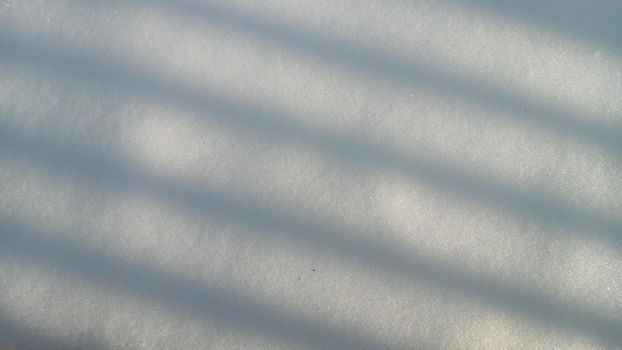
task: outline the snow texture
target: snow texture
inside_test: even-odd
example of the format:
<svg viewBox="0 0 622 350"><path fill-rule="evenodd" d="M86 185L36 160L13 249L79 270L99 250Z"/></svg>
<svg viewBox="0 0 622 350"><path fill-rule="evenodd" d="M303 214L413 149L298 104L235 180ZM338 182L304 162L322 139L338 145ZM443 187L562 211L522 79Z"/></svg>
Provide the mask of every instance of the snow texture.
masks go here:
<svg viewBox="0 0 622 350"><path fill-rule="evenodd" d="M97 349L617 349L622 347L622 3L618 0L288 0L0 0L0 349Z"/></svg>

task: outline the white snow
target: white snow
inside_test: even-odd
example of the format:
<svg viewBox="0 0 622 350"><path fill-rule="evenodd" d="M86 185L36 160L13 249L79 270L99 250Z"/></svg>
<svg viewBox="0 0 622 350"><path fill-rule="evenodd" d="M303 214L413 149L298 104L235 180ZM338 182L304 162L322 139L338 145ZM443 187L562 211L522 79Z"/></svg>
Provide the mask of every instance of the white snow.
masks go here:
<svg viewBox="0 0 622 350"><path fill-rule="evenodd" d="M622 346L622 4L617 0L578 1L408 0L281 1L273 0L0 0L0 349L610 349Z"/></svg>

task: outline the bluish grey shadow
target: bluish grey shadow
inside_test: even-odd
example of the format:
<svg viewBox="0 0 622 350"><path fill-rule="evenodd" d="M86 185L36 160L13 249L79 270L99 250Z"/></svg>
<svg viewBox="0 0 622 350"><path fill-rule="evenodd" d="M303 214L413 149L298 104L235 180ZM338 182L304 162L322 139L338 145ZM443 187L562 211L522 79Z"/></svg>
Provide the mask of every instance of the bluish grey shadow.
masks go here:
<svg viewBox="0 0 622 350"><path fill-rule="evenodd" d="M5 126L0 128L0 148L4 153L49 173L87 183L92 188L113 188L117 190L149 193L160 199L179 206L186 214L210 221L219 221L241 225L249 228L238 233L283 241L321 253L333 255L370 268L383 270L388 275L422 283L467 297L481 304L493 306L501 311L525 316L544 325L588 335L604 343L621 345L622 338L620 321L588 310L578 305L563 303L533 290L515 288L477 274L463 271L456 267L418 256L413 252L340 228L327 225L304 217L297 213L277 208L267 208L249 198L235 199L215 189L204 186L198 187L178 182L171 178L147 173L124 161L74 144L66 145L52 142L43 135L28 135ZM188 294L185 287L173 287L177 283L157 281L155 275L142 272L121 277L120 281L141 291L157 287L164 290L171 290L164 299L179 303L173 299L178 289L183 300L197 301L203 297L210 299L210 293ZM107 267L100 271L97 266L109 266L108 262L89 263L85 254L81 255L60 247L52 249L47 258L59 260L67 256L78 256L75 266L87 267L108 280L114 277ZM292 332L288 325L297 323L284 317L270 317L279 328L283 325L285 330L275 329L276 334L283 336ZM215 305L231 303L232 309L237 310L237 304L217 296ZM336 335L327 334L321 336L343 345L350 341L339 340ZM40 245L34 240L27 240L35 247L54 247L53 241ZM307 334L309 341L324 331L316 330ZM258 316L251 316L248 326L252 328L255 321L263 320ZM21 224L17 223L3 231L19 230ZM37 250L27 255L46 257L43 252ZM11 247L11 235L7 235L5 247ZM144 282L149 288L142 287L141 274L148 276ZM124 266L120 271L132 271L131 267ZM21 250L31 249L25 244L19 246ZM64 259L63 265L75 265ZM54 250L62 251L57 258ZM205 312L210 310L197 308Z"/></svg>
<svg viewBox="0 0 622 350"><path fill-rule="evenodd" d="M556 107L507 90L449 72L441 67L418 61L412 57L400 57L380 51L358 46L344 40L331 38L307 32L289 24L272 19L246 13L223 5L211 0L197 1L180 0L176 1L164 0L147 1L143 0L132 0L145 6L155 6L176 14L184 15L190 20L207 22L211 25L217 25L258 41L276 44L294 53L311 56L336 65L345 70L358 72L363 76L400 83L415 89L421 87L432 88L445 96L453 96L460 99L468 99L503 112L497 117L523 121L564 137L572 137L598 146L612 156L619 157L622 150L622 129L593 122L594 116L568 111L561 111ZM523 5L513 5L514 8L527 7Z"/></svg>
<svg viewBox="0 0 622 350"><path fill-rule="evenodd" d="M69 272L76 273L84 280L91 282L95 286L103 284L106 289L115 288L130 292L139 297L156 300L166 307L181 310L201 320L214 322L236 329L241 329L318 349L356 349L369 350L392 349L389 345L380 343L372 338L346 332L324 324L318 320L309 320L289 312L276 310L271 307L237 297L236 292L218 287L204 287L190 281L136 264L129 264L92 251L82 251L72 246L46 237L55 236L49 233L42 233L24 223L2 217L0 221L0 253L14 255L54 267L59 267ZM42 341L36 334L31 338L26 333L7 328L8 333L5 339L12 340L26 344L30 341ZM433 349L433 345L411 344L413 349ZM0 341L4 332L0 327ZM57 348L41 347L46 350Z"/></svg>
<svg viewBox="0 0 622 350"><path fill-rule="evenodd" d="M102 344L92 336L84 337L80 337L76 339L59 339L56 337L48 335L41 331L35 330L22 324L19 324L8 317L0 315L0 349L5 350L83 350L87 349L92 350L104 350L108 348ZM4 243L5 236L13 232L7 232L6 227L0 222L0 242ZM0 246L0 250L6 248Z"/></svg>
<svg viewBox="0 0 622 350"><path fill-rule="evenodd" d="M231 98L205 88L200 91L153 76L136 68L132 69L91 58L65 54L62 50L48 48L44 43L38 44L13 41L5 36L0 42L0 54L21 64L29 64L46 73L65 78L69 77L105 89L136 94L171 103L203 116L211 118L227 126L253 131L271 139L276 137L289 141L301 143L330 157L334 157L349 165L370 167L398 173L423 182L434 188L454 193L487 205L498 210L504 210L519 218L549 224L559 228L566 228L570 233L602 240L618 248L622 243L622 223L618 220L570 206L562 201L527 192L521 189L483 179L466 171L455 164L443 163L415 154L402 155L379 144L314 129L299 123L295 117L275 108L267 108ZM72 51L68 47L63 51Z"/></svg>
<svg viewBox="0 0 622 350"><path fill-rule="evenodd" d="M526 1L500 0L447 0L446 3L465 4L469 7L485 9L504 18L517 19L527 24L532 23L544 28L551 28L561 35L572 39L577 38L604 50L612 51L619 54L622 47L622 22L620 14L622 13L622 4L616 0L593 0L589 1L581 0Z"/></svg>

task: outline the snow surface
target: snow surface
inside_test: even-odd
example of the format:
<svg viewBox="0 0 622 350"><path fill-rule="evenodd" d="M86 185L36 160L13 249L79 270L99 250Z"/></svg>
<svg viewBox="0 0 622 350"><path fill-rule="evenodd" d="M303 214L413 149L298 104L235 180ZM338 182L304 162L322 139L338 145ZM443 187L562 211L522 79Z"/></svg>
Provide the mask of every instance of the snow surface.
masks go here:
<svg viewBox="0 0 622 350"><path fill-rule="evenodd" d="M0 0L0 349L616 349L622 347L622 3L618 0L341 0L89 0Z"/></svg>

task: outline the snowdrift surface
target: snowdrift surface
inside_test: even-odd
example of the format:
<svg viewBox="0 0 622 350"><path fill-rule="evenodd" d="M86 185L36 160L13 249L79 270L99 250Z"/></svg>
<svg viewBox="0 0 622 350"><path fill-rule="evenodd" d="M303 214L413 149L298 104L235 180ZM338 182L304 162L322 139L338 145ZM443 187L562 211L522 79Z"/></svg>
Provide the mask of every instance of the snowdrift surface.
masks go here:
<svg viewBox="0 0 622 350"><path fill-rule="evenodd" d="M296 1L208 0L0 0L0 349L610 349L622 347L622 2L615 0L588 1L396 0Z"/></svg>

